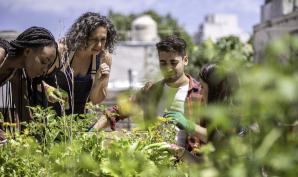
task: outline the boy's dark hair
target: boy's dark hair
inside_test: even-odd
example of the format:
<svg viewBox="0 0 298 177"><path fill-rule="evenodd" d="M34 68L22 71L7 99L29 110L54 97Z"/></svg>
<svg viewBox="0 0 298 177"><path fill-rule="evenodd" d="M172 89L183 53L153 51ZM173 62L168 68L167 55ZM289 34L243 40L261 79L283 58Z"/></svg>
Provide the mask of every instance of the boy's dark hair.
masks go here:
<svg viewBox="0 0 298 177"><path fill-rule="evenodd" d="M157 42L156 47L159 53L160 52L162 51L167 52L178 52L180 55L184 56L186 53L187 44L186 44L185 40L181 38L176 35L170 35L163 39L158 43Z"/></svg>

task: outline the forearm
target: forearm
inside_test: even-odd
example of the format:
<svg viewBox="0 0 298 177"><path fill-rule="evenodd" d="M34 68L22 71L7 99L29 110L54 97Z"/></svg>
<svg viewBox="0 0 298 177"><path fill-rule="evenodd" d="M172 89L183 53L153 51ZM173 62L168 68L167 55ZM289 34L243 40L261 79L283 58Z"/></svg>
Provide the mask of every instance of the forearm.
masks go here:
<svg viewBox="0 0 298 177"><path fill-rule="evenodd" d="M6 50L2 47L0 45L0 57L4 58L6 55Z"/></svg>
<svg viewBox="0 0 298 177"><path fill-rule="evenodd" d="M190 152L184 149L183 149L181 150L180 150L182 154L179 158L183 161L191 164L198 164L203 162L203 158L198 156L196 156Z"/></svg>
<svg viewBox="0 0 298 177"><path fill-rule="evenodd" d="M107 94L107 89L109 78L108 74L107 76L103 76L95 81L92 87L90 94L90 101L94 104L98 104L100 103L106 98Z"/></svg>
<svg viewBox="0 0 298 177"><path fill-rule="evenodd" d="M201 138L199 139L205 143L207 143L207 128L205 128L199 125L197 125L195 126L195 130L194 134L196 134Z"/></svg>
<svg viewBox="0 0 298 177"><path fill-rule="evenodd" d="M108 117L107 119L106 115L102 115L97 122L96 122L92 128L98 131L103 129L107 127L109 124Z"/></svg>
<svg viewBox="0 0 298 177"><path fill-rule="evenodd" d="M113 130L115 130L116 125L116 121L117 122L120 120L127 118L127 115L125 115L121 114L119 110L119 106L117 105L115 105L106 109L105 110L98 120L93 126L92 129L99 130L101 130L107 127L108 125Z"/></svg>

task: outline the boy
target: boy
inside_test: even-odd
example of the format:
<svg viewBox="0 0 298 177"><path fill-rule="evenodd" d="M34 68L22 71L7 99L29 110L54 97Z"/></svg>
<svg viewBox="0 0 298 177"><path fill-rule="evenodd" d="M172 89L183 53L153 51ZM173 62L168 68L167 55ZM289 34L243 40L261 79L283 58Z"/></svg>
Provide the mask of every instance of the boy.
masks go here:
<svg viewBox="0 0 298 177"><path fill-rule="evenodd" d="M206 143L207 131L205 128L188 120L189 117L193 120L199 120L195 118L194 119L193 110L196 106L205 104L207 100L207 95L200 82L197 81L184 72L184 68L188 63L188 57L186 53L186 42L178 36L173 35L167 37L155 45L158 51L159 63L163 76L162 80L153 84L149 83L140 91L136 94L132 101L140 106L143 110L145 122L149 122L158 116L162 116L173 120L180 129L177 135L177 141L178 145L184 147L190 151L199 146L201 142ZM122 112L118 104L107 110L105 114L109 121L112 129L115 129L115 123L119 120L129 117ZM98 129L102 126L99 120L93 128Z"/></svg>

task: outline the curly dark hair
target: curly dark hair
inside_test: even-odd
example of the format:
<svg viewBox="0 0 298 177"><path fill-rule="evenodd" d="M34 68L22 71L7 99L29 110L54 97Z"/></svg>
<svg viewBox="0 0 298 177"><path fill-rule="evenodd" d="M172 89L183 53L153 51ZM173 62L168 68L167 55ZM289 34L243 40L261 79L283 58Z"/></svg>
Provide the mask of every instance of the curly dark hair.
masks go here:
<svg viewBox="0 0 298 177"><path fill-rule="evenodd" d="M74 51L78 49L83 49L87 47L87 42L90 35L97 27L102 26L107 28L107 38L105 47L111 54L114 50L114 46L116 42L116 39L117 33L115 28L111 21L105 16L103 16L98 13L90 12L86 12L79 17L71 27L67 33L66 36L66 43L68 47L69 50Z"/></svg>
<svg viewBox="0 0 298 177"><path fill-rule="evenodd" d="M177 35L170 35L163 39L158 43L157 42L156 47L158 51L159 52L163 51L168 52L177 52L181 55L184 56L186 53L187 44L186 44L185 40L180 37Z"/></svg>

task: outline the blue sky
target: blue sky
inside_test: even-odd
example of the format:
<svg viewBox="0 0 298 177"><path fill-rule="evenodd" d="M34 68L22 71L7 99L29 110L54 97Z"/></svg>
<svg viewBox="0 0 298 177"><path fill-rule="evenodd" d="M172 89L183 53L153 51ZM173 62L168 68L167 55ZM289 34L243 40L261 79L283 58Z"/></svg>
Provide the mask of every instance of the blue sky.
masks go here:
<svg viewBox="0 0 298 177"><path fill-rule="evenodd" d="M264 2L264 0L0 0L0 30L13 30L22 31L31 26L42 26L52 31L56 37L61 37L79 15L87 11L99 12L106 15L109 9L125 14L142 12L142 11L151 9L156 11L162 15L169 13L178 20L179 24L185 27L185 28L190 34L194 34L197 30L200 23L202 23L206 14L215 13L232 13L238 16L240 26L247 32L251 33L253 25L257 24L260 20L260 7Z"/></svg>

